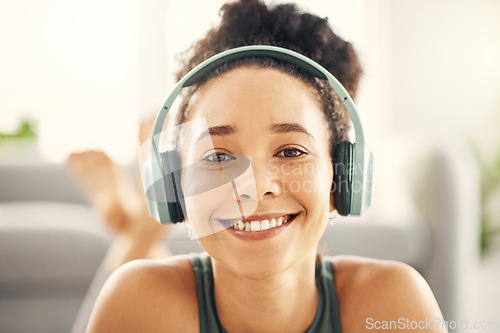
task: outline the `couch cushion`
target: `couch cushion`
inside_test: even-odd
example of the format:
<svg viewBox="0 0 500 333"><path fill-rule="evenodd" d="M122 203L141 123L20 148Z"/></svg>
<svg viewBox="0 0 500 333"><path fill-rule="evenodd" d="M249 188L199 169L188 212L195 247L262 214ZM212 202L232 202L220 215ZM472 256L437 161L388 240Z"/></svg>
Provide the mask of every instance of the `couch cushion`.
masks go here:
<svg viewBox="0 0 500 333"><path fill-rule="evenodd" d="M0 332L65 332L69 331L85 293L110 244L110 236L102 227L93 211L87 206L75 204L48 202L5 202L0 204ZM35 324L36 330L32 329Z"/></svg>

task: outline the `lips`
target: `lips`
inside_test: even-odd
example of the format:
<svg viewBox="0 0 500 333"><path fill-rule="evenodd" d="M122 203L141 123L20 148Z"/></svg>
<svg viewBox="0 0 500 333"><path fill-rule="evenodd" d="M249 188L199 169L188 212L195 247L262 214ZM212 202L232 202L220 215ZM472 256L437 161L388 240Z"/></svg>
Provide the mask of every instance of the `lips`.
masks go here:
<svg viewBox="0 0 500 333"><path fill-rule="evenodd" d="M290 223L298 214L285 214L283 215L279 215L259 217L251 217L244 220L232 219L221 219L219 220L225 227L240 231L253 232L257 232L275 228L279 227L286 223Z"/></svg>

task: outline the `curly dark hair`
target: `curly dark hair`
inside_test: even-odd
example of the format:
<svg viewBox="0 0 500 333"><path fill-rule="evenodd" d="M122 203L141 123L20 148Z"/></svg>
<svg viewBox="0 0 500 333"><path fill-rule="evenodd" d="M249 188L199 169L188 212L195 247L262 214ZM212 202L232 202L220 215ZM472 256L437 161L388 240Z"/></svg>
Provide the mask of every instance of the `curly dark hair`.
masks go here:
<svg viewBox="0 0 500 333"><path fill-rule="evenodd" d="M260 0L240 0L224 4L220 9L221 20L219 25L208 31L205 37L195 43L181 55L182 66L176 75L179 80L195 66L212 56L232 48L249 45L271 45L283 47L305 55L323 66L339 80L353 98L355 98L359 80L363 71L356 53L352 45L334 33L326 18L303 12L294 4L281 4L270 7ZM313 86L323 107L323 111L328 122L331 135L330 146L332 150L339 142L347 140L347 134L350 127L346 110L342 106L337 95L326 81L315 78L294 65L277 61L269 58L250 58L236 60L235 62L221 66L208 75L205 79L189 89L184 97L176 122L183 123L189 108L189 100L194 93L204 82L238 66L253 64L263 68L276 68L299 78Z"/></svg>

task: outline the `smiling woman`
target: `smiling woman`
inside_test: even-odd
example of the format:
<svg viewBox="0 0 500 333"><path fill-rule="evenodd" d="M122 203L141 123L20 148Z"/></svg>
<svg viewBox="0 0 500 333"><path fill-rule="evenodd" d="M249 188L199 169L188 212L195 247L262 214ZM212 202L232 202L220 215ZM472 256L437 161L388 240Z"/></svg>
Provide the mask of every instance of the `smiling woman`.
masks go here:
<svg viewBox="0 0 500 333"><path fill-rule="evenodd" d="M201 87L197 98L191 106L187 120L205 118L208 126L230 126L235 129L228 135L211 136L215 153L221 156L241 155L249 159L252 165L255 188L250 183L237 187L241 206L245 207L249 203L258 202L256 210L249 216L240 219L245 225L245 230L227 229L234 237L227 237L226 232L216 233L199 239L202 246L223 266L231 267L237 275L266 279L272 277L306 257L312 257L312 263L316 254L315 247L325 228L329 210L333 210L333 203L330 199L330 189L333 177L327 126L321 111L321 106L312 90L306 83L276 69L263 69L253 65L236 68L208 82ZM235 206L226 200L217 203L215 199L201 205L196 198L186 198L187 218L195 230L200 221L227 220L240 215ZM318 172L311 174L272 174L271 166L285 166L312 164ZM315 192L293 191L287 185L295 181L299 183L312 182L318 185ZM274 218L287 223L261 231L261 225ZM187 149L186 156L181 156L188 163L199 158L195 152ZM241 242L240 239L267 240L258 245L250 242ZM288 132L276 131L276 128L288 128ZM206 207L206 212L200 212L200 206ZM196 219L191 219L191 214L196 214ZM223 242L213 241L223 237ZM296 122L301 126L289 126ZM221 112L217 110L232 110L229 112ZM280 255L270 256L272 252ZM310 258L304 261L310 263Z"/></svg>
<svg viewBox="0 0 500 333"><path fill-rule="evenodd" d="M342 156L337 153L339 145L347 139L350 120L344 105L349 108L350 98L338 92L316 73L294 62L267 56L247 56L229 61L207 62L214 67L186 89L180 109L169 112L170 122L181 127L173 151L157 152L159 146L153 136L151 161L159 158L164 177L160 183L168 198L171 189L167 179L178 171L172 165L180 162L181 173L179 190L175 191L179 207L174 207L175 214L165 217L172 206L155 203L149 196L150 212L162 222L184 220L206 252L154 261L137 261L123 266L111 276L100 295L89 325L89 332L357 332L367 331L367 317L377 321L404 318L417 322L443 317L428 285L416 271L402 263L350 257L322 257L317 255L317 246L329 220L341 205L332 187L336 173L334 166ZM179 75L180 83L192 79L187 72L210 57L243 45L274 45L306 55L334 74L352 96L356 94L361 68L353 46L333 33L326 20L301 11L293 5L286 4L270 7L257 0L241 0L223 6L221 23L194 46ZM164 116L178 92L174 90L157 119ZM234 172L234 166L246 166L245 172ZM153 134L162 126L158 119ZM443 332L442 327L433 327L433 332ZM346 155L357 155L349 150L341 151ZM350 111L356 127L355 113Z"/></svg>

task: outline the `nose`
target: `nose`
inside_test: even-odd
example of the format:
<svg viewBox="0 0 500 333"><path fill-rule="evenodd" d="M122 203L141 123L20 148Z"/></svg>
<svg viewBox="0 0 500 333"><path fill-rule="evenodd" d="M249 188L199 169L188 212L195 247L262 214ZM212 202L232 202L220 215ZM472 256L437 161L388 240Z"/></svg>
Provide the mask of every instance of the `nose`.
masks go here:
<svg viewBox="0 0 500 333"><path fill-rule="evenodd" d="M279 180L279 176L276 167L271 166L270 162L251 160L249 169L235 180L236 193L239 197L259 201L269 199L278 196L282 193L282 187Z"/></svg>

